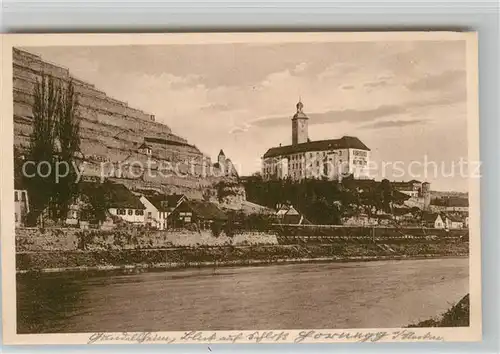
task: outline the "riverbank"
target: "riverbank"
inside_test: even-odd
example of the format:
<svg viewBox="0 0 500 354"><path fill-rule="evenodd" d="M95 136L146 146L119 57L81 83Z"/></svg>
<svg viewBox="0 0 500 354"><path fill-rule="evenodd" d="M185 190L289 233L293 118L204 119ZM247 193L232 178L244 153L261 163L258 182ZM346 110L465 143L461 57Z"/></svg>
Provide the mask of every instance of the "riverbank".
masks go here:
<svg viewBox="0 0 500 354"><path fill-rule="evenodd" d="M18 252L16 256L16 269L18 273L48 272L89 271L100 271L119 270L127 272L138 272L156 269L167 269L234 266L255 266L271 264L283 264L325 262L343 262L443 258L468 256L468 243L460 242L448 243L435 243L413 242L392 244L343 242L334 244L318 245L264 245L242 246L186 247L159 249L138 249L83 251Z"/></svg>
<svg viewBox="0 0 500 354"><path fill-rule="evenodd" d="M454 305L447 311L442 314L437 318L432 318L409 326L409 328L416 327L465 327L469 326L470 308L469 293L458 302Z"/></svg>

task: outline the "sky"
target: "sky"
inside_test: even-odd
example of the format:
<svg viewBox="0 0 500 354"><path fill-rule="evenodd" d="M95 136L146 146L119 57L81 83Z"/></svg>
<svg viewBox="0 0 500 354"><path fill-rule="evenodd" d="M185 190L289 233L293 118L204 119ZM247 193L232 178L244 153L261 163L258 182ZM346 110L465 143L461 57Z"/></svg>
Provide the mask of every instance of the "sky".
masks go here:
<svg viewBox="0 0 500 354"><path fill-rule="evenodd" d="M378 166L374 171L376 179L405 180L416 179L429 181L433 190L467 191L467 180L464 173L459 172L458 161L467 158L466 78L465 41L390 41L386 42L348 42L261 44L257 43L82 47L37 47L23 48L53 63L67 67L75 77L91 83L110 96L127 102L131 106L156 115L156 120L170 126L175 134L186 138L215 160L220 148L234 162L241 174L247 175L260 170L260 159L269 147L291 144L291 121L299 96L304 105L303 111L309 116L309 136L311 140L332 139L345 135L356 136L371 149L371 160ZM405 171L404 175L390 166L396 162ZM424 169L425 161L432 161L436 164Z"/></svg>

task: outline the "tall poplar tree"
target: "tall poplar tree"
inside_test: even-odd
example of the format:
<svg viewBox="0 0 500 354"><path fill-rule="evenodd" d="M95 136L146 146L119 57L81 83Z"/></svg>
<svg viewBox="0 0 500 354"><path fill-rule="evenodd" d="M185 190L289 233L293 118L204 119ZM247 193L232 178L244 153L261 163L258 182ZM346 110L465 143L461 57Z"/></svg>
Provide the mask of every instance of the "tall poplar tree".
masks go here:
<svg viewBox="0 0 500 354"><path fill-rule="evenodd" d="M49 207L51 217L55 219L65 219L68 209L78 190L76 184L76 172L73 166L75 152L80 151L79 122L77 115L78 101L71 80L66 85L62 80L43 74L35 85L32 110L33 120L33 129L30 138L29 159L32 163L25 169L26 175L31 177L25 179L28 189L33 212L37 217ZM60 165L59 173L69 173L66 177L56 178L56 164L61 161L66 163L67 170Z"/></svg>

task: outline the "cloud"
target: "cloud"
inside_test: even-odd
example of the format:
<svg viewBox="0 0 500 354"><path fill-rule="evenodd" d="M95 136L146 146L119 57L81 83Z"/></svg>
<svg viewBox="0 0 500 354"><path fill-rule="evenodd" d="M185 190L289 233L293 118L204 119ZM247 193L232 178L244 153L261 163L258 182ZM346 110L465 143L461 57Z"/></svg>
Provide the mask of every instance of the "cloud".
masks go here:
<svg viewBox="0 0 500 354"><path fill-rule="evenodd" d="M382 121L378 121L368 124L364 125L359 128L363 129L373 129L396 128L400 128L408 126L415 125L423 124L427 120L415 119L413 120L398 120Z"/></svg>
<svg viewBox="0 0 500 354"><path fill-rule="evenodd" d="M464 70L449 70L435 75L427 75L408 84L405 86L410 90L414 91L437 90L441 90L452 87L461 82L462 86L465 84L465 74L466 74Z"/></svg>
<svg viewBox="0 0 500 354"><path fill-rule="evenodd" d="M248 123L244 123L241 125L236 126L232 127L229 131L229 134L239 134L247 132L251 127L252 126Z"/></svg>
<svg viewBox="0 0 500 354"><path fill-rule="evenodd" d="M373 109L361 110L352 109L340 110L332 110L324 112L307 114L310 119L308 124L310 125L345 122L345 121L352 122L360 122L373 120L382 117L384 117L406 113L406 108L402 106L390 105L383 105ZM287 125L290 124L291 117L269 117L255 120L251 122L251 125L261 127L267 127Z"/></svg>
<svg viewBox="0 0 500 354"><path fill-rule="evenodd" d="M205 112L216 112L229 111L232 109L230 105L226 103L215 103L204 106L203 106L199 109Z"/></svg>
<svg viewBox="0 0 500 354"><path fill-rule="evenodd" d="M384 87L389 85L389 82L386 80L377 80L379 81L368 82L364 84L364 87L371 89L371 88Z"/></svg>
<svg viewBox="0 0 500 354"><path fill-rule="evenodd" d="M300 73L305 71L308 66L308 64L304 62L300 62L302 63L297 64L293 71L295 73Z"/></svg>

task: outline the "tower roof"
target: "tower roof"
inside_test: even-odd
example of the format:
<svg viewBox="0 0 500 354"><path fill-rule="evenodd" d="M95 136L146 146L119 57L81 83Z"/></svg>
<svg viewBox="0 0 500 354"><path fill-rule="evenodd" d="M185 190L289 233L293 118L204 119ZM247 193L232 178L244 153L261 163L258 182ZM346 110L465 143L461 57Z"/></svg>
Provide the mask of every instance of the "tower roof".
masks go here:
<svg viewBox="0 0 500 354"><path fill-rule="evenodd" d="M219 153L219 156L225 156L225 155L222 149L221 149Z"/></svg>
<svg viewBox="0 0 500 354"><path fill-rule="evenodd" d="M303 112L303 108L304 106L300 98L297 104L296 105L297 110L293 117L293 119L309 119L305 113Z"/></svg>

